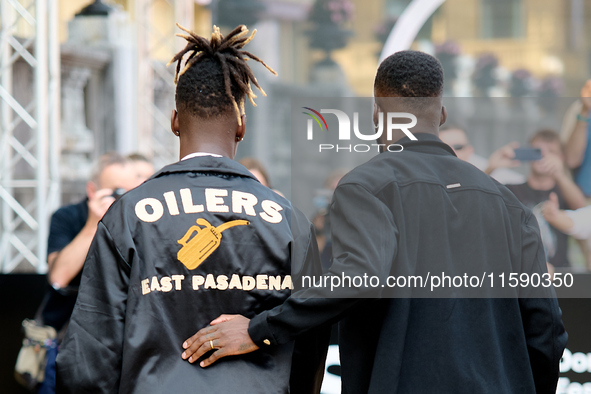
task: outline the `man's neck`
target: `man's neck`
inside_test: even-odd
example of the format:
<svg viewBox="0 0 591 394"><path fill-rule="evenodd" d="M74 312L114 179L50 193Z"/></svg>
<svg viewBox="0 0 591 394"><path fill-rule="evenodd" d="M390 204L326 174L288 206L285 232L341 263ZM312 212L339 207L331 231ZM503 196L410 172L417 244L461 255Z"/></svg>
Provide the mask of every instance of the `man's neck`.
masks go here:
<svg viewBox="0 0 591 394"><path fill-rule="evenodd" d="M235 117L220 117L209 119L196 118L183 114L180 116L180 125L179 129L180 135L180 158L196 152L204 152L216 154L233 159L236 153L237 142L236 135L237 122Z"/></svg>
<svg viewBox="0 0 591 394"><path fill-rule="evenodd" d="M219 155L233 159L235 155L236 149L235 133L230 128L216 128L212 127L207 129L199 129L195 128L191 130L186 128L180 131L180 158L196 152L205 152Z"/></svg>
<svg viewBox="0 0 591 394"><path fill-rule="evenodd" d="M402 138L408 137L403 131L399 130L392 130L392 139L388 140L386 131L384 131L382 135L382 139L380 143L383 143L387 145L392 144L398 143ZM438 137L438 129L433 127L415 127L409 130L413 135L419 133L430 134Z"/></svg>
<svg viewBox="0 0 591 394"><path fill-rule="evenodd" d="M556 185L556 181L553 177L546 175L530 174L527 181L528 184L532 189L537 190L545 191L553 189Z"/></svg>

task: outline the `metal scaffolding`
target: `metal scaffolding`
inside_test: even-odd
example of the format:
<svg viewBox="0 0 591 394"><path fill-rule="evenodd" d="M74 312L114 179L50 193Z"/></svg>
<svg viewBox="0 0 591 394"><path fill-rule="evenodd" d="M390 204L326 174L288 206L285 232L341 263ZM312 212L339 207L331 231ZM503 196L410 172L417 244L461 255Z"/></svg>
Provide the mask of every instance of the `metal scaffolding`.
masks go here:
<svg viewBox="0 0 591 394"><path fill-rule="evenodd" d="M59 160L60 156L60 54L58 31L59 0L0 0L0 267L0 273L31 272L46 273L46 254L50 215L60 204ZM133 9L137 26L138 70L138 138L140 151L154 157L157 167L178 160L178 141L170 131L170 110L174 105L173 67L165 68L166 61L185 44L183 40L174 37L177 22L190 29L194 28L195 0L135 0ZM170 18L166 32L158 28L153 15Z"/></svg>
<svg viewBox="0 0 591 394"><path fill-rule="evenodd" d="M157 167L178 160L178 139L173 136L170 129L170 111L174 106L174 67L165 68L166 62L179 50L185 46L184 40L174 37L180 31L175 25L176 22L192 31L194 24L194 0L135 0L135 17L137 25L138 67L138 130L139 151L153 156ZM168 16L170 20L164 25L168 27L164 32L155 25L153 16L156 11L162 16Z"/></svg>
<svg viewBox="0 0 591 394"><path fill-rule="evenodd" d="M0 0L0 228L0 272L31 271L42 273L46 271L46 251L49 215L59 204L59 177L58 166L60 142L59 135L60 109L60 69L58 27L58 0ZM18 89L15 89L17 73L20 77Z"/></svg>

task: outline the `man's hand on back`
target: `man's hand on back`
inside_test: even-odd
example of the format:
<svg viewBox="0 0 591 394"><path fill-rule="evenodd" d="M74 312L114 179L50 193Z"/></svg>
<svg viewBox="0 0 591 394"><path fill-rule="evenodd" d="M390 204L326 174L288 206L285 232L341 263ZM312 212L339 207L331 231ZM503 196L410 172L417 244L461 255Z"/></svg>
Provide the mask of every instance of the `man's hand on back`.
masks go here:
<svg viewBox="0 0 591 394"><path fill-rule="evenodd" d="M211 356L200 363L200 367L206 367L212 364L222 357L250 353L260 348L253 342L248 333L249 319L241 315L222 315L211 322L211 325L202 329L183 343L184 352L181 357L191 363L193 363L205 354L213 349L217 349Z"/></svg>

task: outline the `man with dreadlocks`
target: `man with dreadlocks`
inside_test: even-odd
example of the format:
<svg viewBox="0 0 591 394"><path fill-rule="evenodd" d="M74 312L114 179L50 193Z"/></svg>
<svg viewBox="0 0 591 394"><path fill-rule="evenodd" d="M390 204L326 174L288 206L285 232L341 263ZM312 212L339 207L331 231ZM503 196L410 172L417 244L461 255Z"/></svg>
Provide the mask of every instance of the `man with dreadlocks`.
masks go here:
<svg viewBox="0 0 591 394"><path fill-rule="evenodd" d="M169 393L202 392L294 393L318 391L328 342L328 329L322 329L296 342L289 342L268 351L233 357L211 369L203 369L181 356L183 340L227 310L250 317L281 304L289 295L295 279L290 273L319 275L318 253L311 223L285 199L259 183L247 169L233 160L239 143L245 136L244 104L247 97L254 104L251 82L264 93L246 62L247 58L258 61L275 74L262 60L242 49L254 36L242 25L224 37L215 26L211 39L207 40L179 26L186 33L187 46L170 61L176 63L176 106L171 119L172 132L180 138L180 161L163 168L143 184L120 198L101 221L86 261L77 302L68 331L58 358L58 393ZM210 353L218 349L217 341L209 341Z"/></svg>

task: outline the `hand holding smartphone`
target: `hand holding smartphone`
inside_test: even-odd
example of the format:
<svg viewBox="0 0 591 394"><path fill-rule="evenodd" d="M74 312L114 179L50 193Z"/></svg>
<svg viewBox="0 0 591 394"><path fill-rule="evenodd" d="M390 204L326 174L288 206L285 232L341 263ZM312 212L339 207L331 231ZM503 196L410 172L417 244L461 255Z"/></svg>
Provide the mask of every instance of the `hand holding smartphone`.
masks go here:
<svg viewBox="0 0 591 394"><path fill-rule="evenodd" d="M540 149L534 148L516 148L518 149L514 149L514 160L523 161L534 161L541 160L542 158L542 154Z"/></svg>

